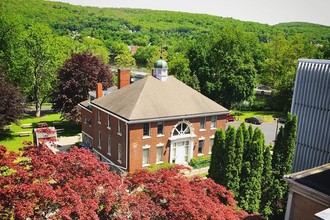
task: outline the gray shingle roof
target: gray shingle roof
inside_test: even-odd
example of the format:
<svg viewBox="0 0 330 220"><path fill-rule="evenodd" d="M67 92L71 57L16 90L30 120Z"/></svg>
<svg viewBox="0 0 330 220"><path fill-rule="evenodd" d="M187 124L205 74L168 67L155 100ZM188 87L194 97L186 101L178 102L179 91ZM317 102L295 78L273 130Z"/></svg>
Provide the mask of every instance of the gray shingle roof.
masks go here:
<svg viewBox="0 0 330 220"><path fill-rule="evenodd" d="M139 81L98 99L92 101L92 103L129 121L140 120L146 120L158 118L166 118L197 115L204 114L224 114L228 112L228 110L205 96L186 85L172 76L168 77L167 81L161 81L151 76L149 76Z"/></svg>

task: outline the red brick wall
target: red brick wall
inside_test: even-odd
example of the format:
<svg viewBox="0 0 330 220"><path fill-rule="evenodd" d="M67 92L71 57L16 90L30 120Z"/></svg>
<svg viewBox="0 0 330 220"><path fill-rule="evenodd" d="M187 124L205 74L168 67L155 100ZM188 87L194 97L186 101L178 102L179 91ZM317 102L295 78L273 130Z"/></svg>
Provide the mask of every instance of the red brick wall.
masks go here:
<svg viewBox="0 0 330 220"><path fill-rule="evenodd" d="M150 138L144 139L143 136L143 124L135 124L129 125L129 171L132 172L137 169L142 168L142 158L143 146L150 145L150 163L151 165L156 163L156 150L157 144L163 143L164 145L163 159L164 163L168 163L170 158L170 141L168 140L171 136L171 133L175 125L183 120L173 120L169 121L164 121L164 136L160 137L157 137L157 122L150 123ZM197 157L198 153L198 146L199 138L205 137L205 142L203 152L204 156L209 154L210 137L215 133L216 129L211 129L211 116L206 117L206 123L205 130L200 130L200 117L188 119L184 120L190 122L194 128L194 133L197 135L194 139L194 144L193 157ZM225 115L217 116L217 128L225 129L226 124Z"/></svg>
<svg viewBox="0 0 330 220"><path fill-rule="evenodd" d="M93 108L93 148L107 158L117 165L124 167L126 166L126 128L125 123L121 120L121 135L118 134L118 119L114 117L110 116L110 128L108 128L108 114L100 110ZM122 159L120 163L118 160L118 144L121 144L122 148ZM108 139L109 135L111 139L111 155L108 154ZM99 149L98 138L99 130L101 133L101 147ZM97 111L100 111L100 123L98 122L97 115L98 115Z"/></svg>
<svg viewBox="0 0 330 220"><path fill-rule="evenodd" d="M114 117L110 116L110 128L108 128L108 114L100 110L93 108L92 114L83 108L82 111L82 130L86 133L93 137L93 148L114 163L122 167L126 167L126 126L125 122L121 121L121 135L118 135L118 119ZM129 154L127 163L129 172L132 172L137 169L142 168L142 158L143 146L150 145L150 163L151 165L156 163L156 154L157 144L164 144L163 159L163 163L169 163L170 155L170 141L168 140L171 136L171 132L176 124L183 120L171 120L169 121L164 121L164 136L157 137L157 122L150 123L150 138L143 139L143 124L134 124L128 125L129 130L128 138L129 136ZM205 137L205 140L203 154L208 156L210 149L210 137L214 134L216 130L211 128L211 115L206 118L206 123L205 130L200 130L200 117L188 119L184 120L191 123L194 128L194 132L196 136L193 141L194 142L193 157L198 157L198 146L199 138ZM217 128L221 128L225 129L226 124L225 115L219 115L217 118ZM118 144L120 143L122 147L122 161L118 163ZM111 155L108 154L108 137L111 136ZM91 125L84 122L85 115L86 116L91 118ZM99 130L101 133L101 148L99 148L98 139ZM100 113L100 124L98 121L98 110Z"/></svg>

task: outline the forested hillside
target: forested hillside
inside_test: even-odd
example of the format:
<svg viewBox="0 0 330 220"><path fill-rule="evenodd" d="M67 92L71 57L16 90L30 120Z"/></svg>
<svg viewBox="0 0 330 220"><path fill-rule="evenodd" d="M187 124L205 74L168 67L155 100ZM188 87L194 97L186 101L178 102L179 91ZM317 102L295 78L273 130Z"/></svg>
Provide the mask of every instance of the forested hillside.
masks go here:
<svg viewBox="0 0 330 220"><path fill-rule="evenodd" d="M7 81L19 87L28 100L36 102L52 101L52 91L56 88L58 71L65 61L74 53L89 52L101 58L104 62L116 67L135 68L142 68L146 71L150 71L155 60L162 56L169 64L169 73L174 75L188 85L227 107L232 108L246 100L255 105L253 89L260 83L272 87L272 98L258 107L286 111L290 108L296 67L298 58L330 59L330 27L306 23L285 23L272 26L253 22L246 22L233 19L201 14L135 9L123 9L84 7L42 0L1 0L0 5L0 68ZM133 45L138 46L136 53L131 53L127 47Z"/></svg>

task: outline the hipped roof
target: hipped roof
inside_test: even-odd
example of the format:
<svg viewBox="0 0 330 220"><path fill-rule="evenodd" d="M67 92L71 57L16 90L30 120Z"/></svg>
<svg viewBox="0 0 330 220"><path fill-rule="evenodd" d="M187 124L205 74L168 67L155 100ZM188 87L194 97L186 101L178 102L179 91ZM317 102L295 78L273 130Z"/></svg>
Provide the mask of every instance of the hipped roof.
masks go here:
<svg viewBox="0 0 330 220"><path fill-rule="evenodd" d="M200 93L186 85L172 76L169 76L166 81L161 81L151 76L148 76L143 79L118 90L110 94L94 100L91 103L101 108L129 121L142 120L146 120L160 118L184 117L198 115L212 115L228 113L228 110Z"/></svg>

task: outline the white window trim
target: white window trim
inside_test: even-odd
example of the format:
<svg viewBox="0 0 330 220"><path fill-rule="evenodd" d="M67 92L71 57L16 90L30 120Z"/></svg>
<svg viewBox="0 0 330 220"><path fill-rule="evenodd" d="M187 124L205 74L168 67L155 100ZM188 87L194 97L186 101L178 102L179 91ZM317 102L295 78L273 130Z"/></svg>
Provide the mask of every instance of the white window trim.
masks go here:
<svg viewBox="0 0 330 220"><path fill-rule="evenodd" d="M200 120L199 127L199 131L206 131L206 115L205 117L201 117ZM201 119L204 118L204 128L201 128Z"/></svg>
<svg viewBox="0 0 330 220"><path fill-rule="evenodd" d="M98 124L101 124L101 119L100 110L97 110L97 120Z"/></svg>
<svg viewBox="0 0 330 220"><path fill-rule="evenodd" d="M142 167L146 167L150 166L150 145L144 145L142 148L142 150L147 149L149 149L149 163L147 164L143 164L143 150L142 153Z"/></svg>
<svg viewBox="0 0 330 220"><path fill-rule="evenodd" d="M161 121L157 122L157 137L161 137L165 136L164 128L165 126L163 125L165 125L164 121ZM162 132L161 134L158 134L158 123L162 123L162 129L163 127Z"/></svg>
<svg viewBox="0 0 330 220"><path fill-rule="evenodd" d="M212 130L216 130L217 128L217 116L211 116L211 122L210 129ZM215 117L215 127L212 127L212 118Z"/></svg>
<svg viewBox="0 0 330 220"><path fill-rule="evenodd" d="M107 124L108 122L107 127L108 128L106 129L111 130L110 116L108 113L108 117Z"/></svg>
<svg viewBox="0 0 330 220"><path fill-rule="evenodd" d="M107 147L107 155L111 156L111 140L110 136L108 136ZM110 152L109 149L109 139L110 141Z"/></svg>
<svg viewBox="0 0 330 220"><path fill-rule="evenodd" d="M117 132L118 130L117 134L120 136L122 136L122 135L121 131L122 133L121 129L122 130L121 126L121 122L118 118L117 127Z"/></svg>
<svg viewBox="0 0 330 220"><path fill-rule="evenodd" d="M117 159L117 162L122 163L122 159L121 161L122 157L122 152L123 154L122 149L122 145L119 143L118 142L117 149L117 156L118 158L118 154L119 150L118 152L119 146L120 144L121 150L121 159Z"/></svg>
<svg viewBox="0 0 330 220"><path fill-rule="evenodd" d="M151 123L147 122L142 124L144 125L143 126L145 125L143 124L149 124L149 128L148 131L149 135L144 135L144 133L142 139L148 139L152 137L150 135ZM144 126L143 128L143 133L144 131Z"/></svg>
<svg viewBox="0 0 330 220"><path fill-rule="evenodd" d="M98 133L98 148L101 149L102 149L101 145L102 137L101 139L102 135L100 131Z"/></svg>

